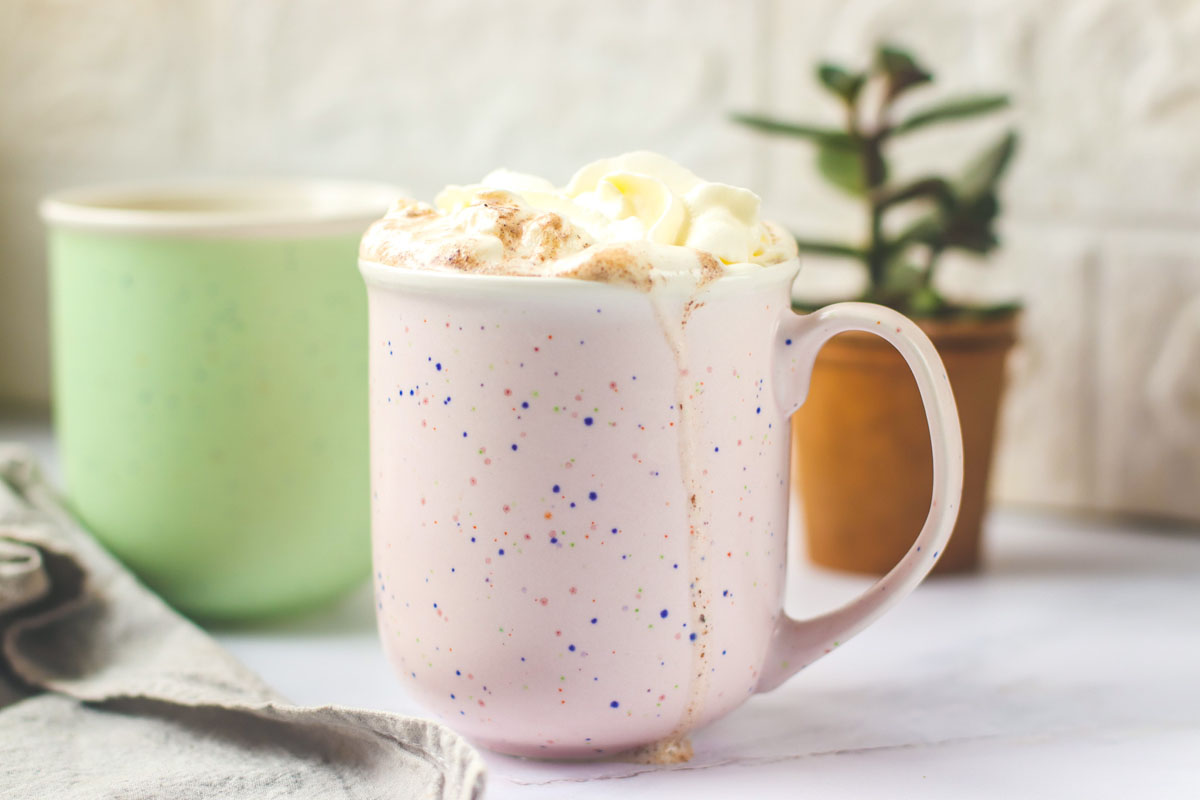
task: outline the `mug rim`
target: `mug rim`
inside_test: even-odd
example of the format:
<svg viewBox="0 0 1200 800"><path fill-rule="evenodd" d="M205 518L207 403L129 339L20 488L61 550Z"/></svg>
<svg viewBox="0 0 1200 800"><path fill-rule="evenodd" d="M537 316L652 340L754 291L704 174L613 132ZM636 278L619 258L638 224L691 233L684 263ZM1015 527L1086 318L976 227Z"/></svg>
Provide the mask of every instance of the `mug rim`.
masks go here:
<svg viewBox="0 0 1200 800"><path fill-rule="evenodd" d="M38 211L45 225L53 228L129 234L261 237L302 233L314 235L363 232L369 224L382 216L396 199L405 195L402 189L384 182L301 178L289 179L217 178L99 184L73 187L51 193L41 200Z"/></svg>
<svg viewBox="0 0 1200 800"><path fill-rule="evenodd" d="M501 275L445 270L419 270L393 266L376 261L360 258L358 262L359 270L368 288L419 290L435 291L441 289L451 291L469 288L484 291L490 290L507 293L525 293L531 291L584 291L595 292L598 288L625 289L644 295L643 290L625 283L613 283L559 276ZM749 264L737 265L745 268L724 275L699 289L706 294L717 288L746 288L778 282L792 284L800 267L800 258L796 256L776 264L763 266ZM674 285L689 292L696 292L695 284L691 280L673 281L668 279L661 287L665 288Z"/></svg>

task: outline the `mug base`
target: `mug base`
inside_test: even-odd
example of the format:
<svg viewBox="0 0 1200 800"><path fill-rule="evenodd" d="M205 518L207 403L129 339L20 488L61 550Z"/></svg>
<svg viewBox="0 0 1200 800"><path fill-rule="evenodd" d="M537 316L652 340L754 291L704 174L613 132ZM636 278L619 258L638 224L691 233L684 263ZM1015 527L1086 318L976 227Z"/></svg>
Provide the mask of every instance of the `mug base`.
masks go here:
<svg viewBox="0 0 1200 800"><path fill-rule="evenodd" d="M602 747L589 745L562 744L550 741L541 744L521 743L470 737L473 744L498 754L538 761L556 762L567 761L586 761L649 764L659 765L687 763L693 757L693 747L689 736L685 734L648 743Z"/></svg>

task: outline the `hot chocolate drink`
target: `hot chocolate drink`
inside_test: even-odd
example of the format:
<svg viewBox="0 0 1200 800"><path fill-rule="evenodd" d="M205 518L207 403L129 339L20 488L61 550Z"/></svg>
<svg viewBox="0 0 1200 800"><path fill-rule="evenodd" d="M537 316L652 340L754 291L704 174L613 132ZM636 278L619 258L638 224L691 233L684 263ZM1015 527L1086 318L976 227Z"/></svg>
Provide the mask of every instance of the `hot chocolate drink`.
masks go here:
<svg viewBox="0 0 1200 800"><path fill-rule="evenodd" d="M704 181L659 155L634 153L584 166L565 187L510 172L495 172L478 185L447 188L432 205L402 200L363 237L359 266L368 284L373 538L379 627L385 651L412 694L462 732L494 750L531 756L596 757L641 748L642 758L684 758L687 733L775 685L869 622L920 580L948 536L957 500L956 417L936 356L912 324L885 308L847 303L804 317L791 313L789 289L798 267L792 237L758 217L759 199L748 190ZM798 623L782 613L787 534L789 415L801 404L815 352L827 337L845 329L873 330L902 348L934 410L938 506L909 557L874 592L826 619Z"/></svg>

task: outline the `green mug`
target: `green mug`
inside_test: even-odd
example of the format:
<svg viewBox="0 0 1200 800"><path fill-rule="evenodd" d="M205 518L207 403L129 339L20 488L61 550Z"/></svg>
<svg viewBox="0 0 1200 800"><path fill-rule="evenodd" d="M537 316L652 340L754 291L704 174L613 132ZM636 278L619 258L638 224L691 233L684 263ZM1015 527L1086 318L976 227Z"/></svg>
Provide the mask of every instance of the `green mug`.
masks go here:
<svg viewBox="0 0 1200 800"><path fill-rule="evenodd" d="M302 610L331 599L365 579L370 568L365 294L355 265L359 237L400 192L379 184L288 181L74 189L44 199L40 211L48 227L56 432L69 504L87 526L150 586L185 613L208 620L242 620Z"/></svg>

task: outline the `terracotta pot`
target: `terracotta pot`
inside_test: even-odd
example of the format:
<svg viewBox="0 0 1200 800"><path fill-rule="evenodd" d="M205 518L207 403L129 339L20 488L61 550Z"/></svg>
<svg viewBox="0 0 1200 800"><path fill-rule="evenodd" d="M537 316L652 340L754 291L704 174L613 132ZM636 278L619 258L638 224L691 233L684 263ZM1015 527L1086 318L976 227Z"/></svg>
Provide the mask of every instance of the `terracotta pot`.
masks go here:
<svg viewBox="0 0 1200 800"><path fill-rule="evenodd" d="M899 353L871 334L846 333L833 338L818 355L808 399L793 418L792 483L803 506L809 556L814 563L838 569L882 575L905 554L923 524L929 508L932 483L930 442L920 397L913 378ZM945 364L958 405L964 441L965 477L960 515L950 542L934 572L972 571L979 567L981 526L998 409L1003 387L1006 357L1015 340L1016 315L993 320L961 322L925 321L918 323L931 338Z"/></svg>

